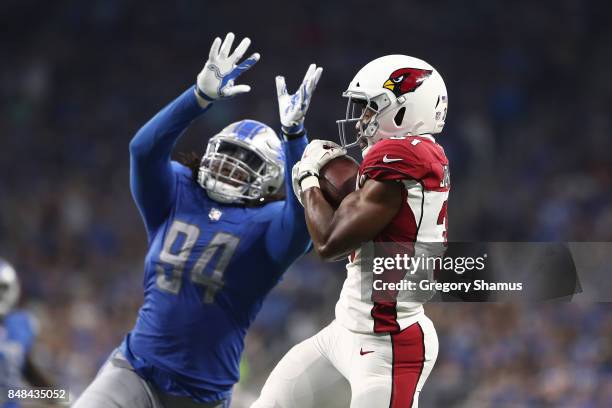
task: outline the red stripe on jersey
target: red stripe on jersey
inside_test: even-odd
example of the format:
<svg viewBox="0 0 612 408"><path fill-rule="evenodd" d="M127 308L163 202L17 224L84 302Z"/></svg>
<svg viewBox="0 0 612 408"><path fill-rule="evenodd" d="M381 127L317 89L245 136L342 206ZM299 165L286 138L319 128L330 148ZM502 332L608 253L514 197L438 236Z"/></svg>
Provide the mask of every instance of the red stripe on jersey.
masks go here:
<svg viewBox="0 0 612 408"><path fill-rule="evenodd" d="M379 235L374 238L374 242L387 243L382 249L387 249L389 253L376 255L393 256L406 252L409 256L413 256L414 248L411 244L416 241L417 231L417 221L412 210L407 202L407 193L405 188L402 188L402 205L398 213ZM398 292L389 290L378 290L373 289L372 298L373 306L371 312L374 322L374 333L384 333L389 332L394 333L400 331L400 327L397 321L396 301ZM392 282L396 283L401 281L404 277L406 271L387 271L375 278L387 283ZM395 243L398 245L391 245Z"/></svg>
<svg viewBox="0 0 612 408"><path fill-rule="evenodd" d="M447 191L449 187L443 183L445 176L445 167L449 163L441 146L425 137L411 137L402 138L384 139L372 146L361 165L359 170L361 185L369 178L379 181L391 181L400 182L407 179L418 181L421 186L423 193L421 197L421 211L425 200L424 191ZM373 239L374 243L398 244L398 250L387 255L392 256L406 252L413 256L414 247L410 245L416 242L420 220L415 219L415 215L409 205L407 191L403 187L402 192L402 204L400 210L387 226ZM397 321L397 312L396 307L397 291L373 289L371 300L373 304L371 312L374 322L374 333L386 332L396 333L401 329ZM377 277L386 283L398 283L404 278L405 272L391 271L386 271ZM392 246L387 246L387 250L391 250Z"/></svg>
<svg viewBox="0 0 612 408"><path fill-rule="evenodd" d="M392 333L397 332L401 329L397 320L396 302L387 302L383 301L379 302L373 301L374 304L371 311L371 314L374 320L374 333Z"/></svg>
<svg viewBox="0 0 612 408"><path fill-rule="evenodd" d="M393 358L392 363L392 387L391 398L389 408L410 408L413 404L418 382L421 376L424 365L425 357L424 335L421 327L418 322L395 334L391 334L391 338Z"/></svg>
<svg viewBox="0 0 612 408"><path fill-rule="evenodd" d="M402 204L398 212L388 225L372 240L375 242L398 243L403 244L412 243L416 241L418 229L418 222L408 202L408 194L405 188L402 186ZM393 256L394 254L389 254Z"/></svg>

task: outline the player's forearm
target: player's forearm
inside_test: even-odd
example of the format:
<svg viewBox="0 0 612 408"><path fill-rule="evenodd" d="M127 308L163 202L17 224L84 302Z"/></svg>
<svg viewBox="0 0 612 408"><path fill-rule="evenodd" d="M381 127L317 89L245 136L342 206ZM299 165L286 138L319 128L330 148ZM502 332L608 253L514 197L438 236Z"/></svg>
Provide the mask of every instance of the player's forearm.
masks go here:
<svg viewBox="0 0 612 408"><path fill-rule="evenodd" d="M175 187L175 179L172 169L170 156L173 146L181 134L195 118L205 111L198 104L192 87L168 105L140 129L130 144L130 186L132 194L142 216L150 239L152 233L163 221L167 215L174 201Z"/></svg>
<svg viewBox="0 0 612 408"><path fill-rule="evenodd" d="M284 184L286 195L286 206L296 207L301 213L302 207L297 198L292 192L292 180L291 176L293 167L301 158L305 148L308 143L307 135L305 131L304 131L297 135L288 135L282 134L283 142L283 149L285 156L285 169L284 167L285 175Z"/></svg>
<svg viewBox="0 0 612 408"><path fill-rule="evenodd" d="M194 93L194 89L192 86L181 95L161 110L138 131L130 143L130 154L134 160L141 161L170 160L170 155L174 145L180 136L192 122L210 107L204 108L200 106Z"/></svg>
<svg viewBox="0 0 612 408"><path fill-rule="evenodd" d="M282 216L275 219L268 230L266 240L268 251L274 259L281 263L292 262L298 257L306 251L310 243L310 237L306 226L303 207L292 192L291 177L290 178L292 168L299 160L307 143L307 138L305 133L288 138L283 135L283 151L285 155L285 178L284 183L286 194L284 205L282 211ZM279 237L285 237L285 239L279 239Z"/></svg>
<svg viewBox="0 0 612 408"><path fill-rule="evenodd" d="M336 234L334 234L335 224L334 220L335 212L329 203L324 198L321 190L317 187L306 190L303 194L303 198L306 222L315 250L323 260L332 260L344 255L347 251L341 240L335 238Z"/></svg>
<svg viewBox="0 0 612 408"><path fill-rule="evenodd" d="M364 242L371 240L379 234L389 223L394 218L401 207L402 197L402 185L395 182L380 182L373 180L368 180L362 188L351 193L344 198L337 210L334 211L330 205L324 198L321 190L315 187L304 191L303 198L307 224L316 250L323 259L332 260L347 254L356 249Z"/></svg>

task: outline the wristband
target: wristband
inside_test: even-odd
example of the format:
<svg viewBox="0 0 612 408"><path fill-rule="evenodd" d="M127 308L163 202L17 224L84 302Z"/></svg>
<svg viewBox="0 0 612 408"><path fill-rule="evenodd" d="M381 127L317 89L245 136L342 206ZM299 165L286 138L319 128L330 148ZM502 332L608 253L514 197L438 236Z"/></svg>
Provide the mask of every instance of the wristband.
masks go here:
<svg viewBox="0 0 612 408"><path fill-rule="evenodd" d="M209 102L213 102L215 100L208 96L202 91L200 90L198 85L196 83L195 87L195 91L196 95Z"/></svg>
<svg viewBox="0 0 612 408"><path fill-rule="evenodd" d="M311 175L307 175L307 176L303 178L300 182L300 186L302 190L302 192L304 192L309 189L315 187L320 188L319 180L317 176Z"/></svg>
<svg viewBox="0 0 612 408"><path fill-rule="evenodd" d="M205 108L209 106L214 100L210 98L202 92L196 84L195 87L194 92L196 96L197 101L201 108Z"/></svg>
<svg viewBox="0 0 612 408"><path fill-rule="evenodd" d="M281 126L281 129L283 134L287 138L294 138L302 136L305 132L305 129L303 123L299 123L299 124L289 127Z"/></svg>
<svg viewBox="0 0 612 408"><path fill-rule="evenodd" d="M305 134L305 132L304 130L298 133L293 134L287 133L286 134L284 130L282 130L283 139L286 141L290 141L302 138Z"/></svg>

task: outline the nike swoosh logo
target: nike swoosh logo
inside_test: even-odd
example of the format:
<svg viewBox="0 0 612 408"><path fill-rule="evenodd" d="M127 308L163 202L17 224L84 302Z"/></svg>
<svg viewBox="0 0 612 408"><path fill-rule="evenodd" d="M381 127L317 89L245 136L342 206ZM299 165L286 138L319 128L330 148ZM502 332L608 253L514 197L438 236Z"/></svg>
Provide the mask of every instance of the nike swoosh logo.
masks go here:
<svg viewBox="0 0 612 408"><path fill-rule="evenodd" d="M386 154L383 158L383 162L385 163L389 163L396 162L404 160L400 158L393 158L395 159L389 158L388 158Z"/></svg>
<svg viewBox="0 0 612 408"><path fill-rule="evenodd" d="M371 353L375 352L373 351L363 351L362 347L360 350L360 354L361 356Z"/></svg>

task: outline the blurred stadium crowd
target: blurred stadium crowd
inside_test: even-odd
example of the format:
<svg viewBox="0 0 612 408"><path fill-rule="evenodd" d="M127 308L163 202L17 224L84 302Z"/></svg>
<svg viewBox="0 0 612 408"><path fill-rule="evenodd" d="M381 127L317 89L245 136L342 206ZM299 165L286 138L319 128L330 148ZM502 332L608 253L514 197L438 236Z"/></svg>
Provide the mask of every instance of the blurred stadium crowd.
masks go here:
<svg viewBox="0 0 612 408"><path fill-rule="evenodd" d="M132 135L150 116L194 81L213 38L230 30L253 39L252 49L262 53L262 62L244 77L254 88L251 95L215 106L180 142L177 151L202 150L207 138L230 122L248 117L278 126L273 77L286 74L289 87L295 86L312 60L326 68L306 120L311 138L336 138L335 121L345 114L341 92L358 68L377 56L401 52L428 60L443 74L449 91L450 108L445 132L438 138L450 157L453 187L449 207L451 240L546 241L612 241L612 79L610 8L606 2L570 0L558 2L457 2L399 1L373 7L370 2L302 2L290 5L277 0L268 4L183 1L167 3L110 0L41 2L8 0L0 4L2 26L0 88L3 102L0 118L0 255L14 263L20 274L24 292L22 303L37 315L42 327L35 358L62 383L78 394L133 323L142 298L142 266L146 243L145 232L128 190L128 144ZM423 407L612 407L612 318L609 304L547 304L525 305L463 304L430 304L427 310L438 330L442 351L422 397ZM257 392L272 366L293 344L317 331L333 318L333 308L343 277L342 264L323 264L311 255L296 264L268 299L248 338L242 378L234 403L238 408Z"/></svg>

